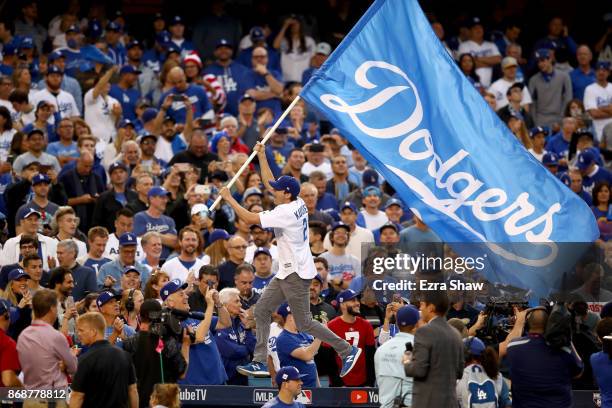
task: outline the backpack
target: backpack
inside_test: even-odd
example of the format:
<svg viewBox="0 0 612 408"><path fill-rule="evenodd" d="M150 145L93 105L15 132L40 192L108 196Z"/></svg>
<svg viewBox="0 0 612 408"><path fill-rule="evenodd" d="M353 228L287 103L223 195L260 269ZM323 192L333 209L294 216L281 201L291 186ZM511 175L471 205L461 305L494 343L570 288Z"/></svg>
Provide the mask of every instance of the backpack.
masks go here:
<svg viewBox="0 0 612 408"><path fill-rule="evenodd" d="M471 367L467 381L468 401L468 406L464 408L498 408L498 399L501 392L501 383L498 383L487 376L482 367L475 365Z"/></svg>

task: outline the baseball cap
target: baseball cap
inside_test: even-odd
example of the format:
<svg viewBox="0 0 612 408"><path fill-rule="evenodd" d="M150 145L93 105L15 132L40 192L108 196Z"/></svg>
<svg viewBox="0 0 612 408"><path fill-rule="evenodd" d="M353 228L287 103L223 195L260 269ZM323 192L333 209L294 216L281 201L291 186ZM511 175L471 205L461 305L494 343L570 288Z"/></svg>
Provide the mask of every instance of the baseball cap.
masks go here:
<svg viewBox="0 0 612 408"><path fill-rule="evenodd" d="M63 75L63 73L64 73L62 69L54 65L50 65L47 70L47 75L54 74L58 74Z"/></svg>
<svg viewBox="0 0 612 408"><path fill-rule="evenodd" d="M270 258L272 257L270 252L268 248L262 247L258 247L254 252L253 258L254 258L261 254L265 254L269 256Z"/></svg>
<svg viewBox="0 0 612 408"><path fill-rule="evenodd" d="M300 374L299 370L293 366L284 366L277 372L275 377L276 383L280 388L283 383L289 381L295 380L299 380L307 375L305 374Z"/></svg>
<svg viewBox="0 0 612 408"><path fill-rule="evenodd" d="M537 50L536 50L534 54L535 58L539 60L544 59L548 59L550 56L550 50L545 48L541 48Z"/></svg>
<svg viewBox="0 0 612 408"><path fill-rule="evenodd" d="M240 103L247 100L254 101L256 100L250 95L251 94L245 93L240 99Z"/></svg>
<svg viewBox="0 0 612 408"><path fill-rule="evenodd" d="M102 28L101 24L98 20L94 19L90 21L89 20L88 26L86 30L86 36L90 38L94 38L96 39L100 37L101 37L103 31Z"/></svg>
<svg viewBox="0 0 612 408"><path fill-rule="evenodd" d="M545 166L554 166L558 165L558 159L557 155L551 152L546 152L548 153L545 153L542 159L542 164Z"/></svg>
<svg viewBox="0 0 612 408"><path fill-rule="evenodd" d="M126 232L119 237L119 246L128 246L137 245L137 238L135 234L128 232Z"/></svg>
<svg viewBox="0 0 612 408"><path fill-rule="evenodd" d="M514 57L508 56L502 59L501 65L502 69L504 69L510 67L514 67L518 66L518 62L517 61Z"/></svg>
<svg viewBox="0 0 612 408"><path fill-rule="evenodd" d="M478 356L483 354L486 348L486 347L483 341L477 337L471 336L463 339L463 343L469 354Z"/></svg>
<svg viewBox="0 0 612 408"><path fill-rule="evenodd" d="M294 198L298 195L300 191L300 185L298 181L292 176L285 175L274 181L270 181L269 183L271 187L278 191L282 191L289 192Z"/></svg>
<svg viewBox="0 0 612 408"><path fill-rule="evenodd" d="M111 31L120 32L121 30L121 26L117 23L113 21L112 21L108 23L106 27L106 31Z"/></svg>
<svg viewBox="0 0 612 408"><path fill-rule="evenodd" d="M31 207L28 211L23 214L21 218L22 220L27 218L31 216L32 215L36 215L40 218L42 218L42 217L41 213L32 208Z"/></svg>
<svg viewBox="0 0 612 408"><path fill-rule="evenodd" d="M78 33L80 32L80 29L76 26L78 25L72 24L66 29L65 33L75 32Z"/></svg>
<svg viewBox="0 0 612 408"><path fill-rule="evenodd" d="M608 61L598 61L595 65L595 69L597 70L601 69L610 70L611 66L610 62Z"/></svg>
<svg viewBox="0 0 612 408"><path fill-rule="evenodd" d="M386 223L379 228L379 232L382 233L383 230L387 228L392 228L397 232L399 233L399 229L397 225L394 223L390 221Z"/></svg>
<svg viewBox="0 0 612 408"><path fill-rule="evenodd" d="M30 276L26 273L25 273L23 269L19 268L12 270L8 275L8 281L18 280L25 277L26 278L30 279Z"/></svg>
<svg viewBox="0 0 612 408"><path fill-rule="evenodd" d="M281 304L277 310L277 313L285 319L287 318L288 314L291 314L291 311L289 306L287 302L286 302L282 304Z"/></svg>
<svg viewBox="0 0 612 408"><path fill-rule="evenodd" d="M228 181L229 177L228 179L227 173L221 170L215 170L210 176L210 180L212 180L216 179L222 182L224 182Z"/></svg>
<svg viewBox="0 0 612 408"><path fill-rule="evenodd" d="M600 312L600 316L602 319L608 317L612 317L612 301L607 303L602 307L602 308Z"/></svg>
<svg viewBox="0 0 612 408"><path fill-rule="evenodd" d="M346 224L342 222L337 222L333 224L331 230L333 233L336 229L341 228L343 228L347 230L347 231L350 235L350 227Z"/></svg>
<svg viewBox="0 0 612 408"><path fill-rule="evenodd" d="M346 289L338 294L336 298L336 301L340 304L346 301L353 299L359 295L353 290L351 289Z"/></svg>
<svg viewBox="0 0 612 408"><path fill-rule="evenodd" d="M48 55L48 60L49 62L53 62L58 59L60 58L64 58L65 56L62 52L61 50L56 50L54 51Z"/></svg>
<svg viewBox="0 0 612 408"><path fill-rule="evenodd" d="M19 45L19 48L22 49L30 49L34 48L34 46L33 39L30 37L24 37L21 41Z"/></svg>
<svg viewBox="0 0 612 408"><path fill-rule="evenodd" d="M537 127L531 128L529 134L532 138L536 135L541 133L545 136L547 136L549 132L547 131L549 130L543 127L539 126Z"/></svg>
<svg viewBox="0 0 612 408"><path fill-rule="evenodd" d="M321 42L316 45L315 52L317 54L321 54L326 56L330 55L332 50L330 44L329 44L325 42Z"/></svg>
<svg viewBox="0 0 612 408"><path fill-rule="evenodd" d="M174 279L165 284L161 290L160 295L164 302L171 294L178 292L177 291L186 289L188 287L188 283L183 283L178 279Z"/></svg>
<svg viewBox="0 0 612 408"><path fill-rule="evenodd" d="M597 156L594 150L590 148L580 152L577 157L576 166L579 170L586 170L592 163L596 162Z"/></svg>
<svg viewBox="0 0 612 408"><path fill-rule="evenodd" d="M396 324L399 326L409 326L416 325L420 318L419 310L415 306L411 305L405 305L397 310L396 315Z"/></svg>
<svg viewBox="0 0 612 408"><path fill-rule="evenodd" d="M43 183L47 183L48 184L50 183L50 179L46 174L38 173L33 177L31 182L33 186L36 185Z"/></svg>
<svg viewBox="0 0 612 408"><path fill-rule="evenodd" d="M350 208L353 212L357 213L358 211L357 207L351 202L349 201L345 201L340 208L340 211L342 211L347 208Z"/></svg>
<svg viewBox="0 0 612 408"><path fill-rule="evenodd" d="M468 28L471 28L477 25L483 25L481 20L479 17L475 16L468 20L467 25Z"/></svg>
<svg viewBox="0 0 612 408"><path fill-rule="evenodd" d="M245 200L252 195L258 195L262 197L263 197L263 193L262 192L259 188L255 187L251 187L247 189L246 189L243 195L243 201Z"/></svg>
<svg viewBox="0 0 612 408"><path fill-rule="evenodd" d="M158 110L154 108L147 108L143 113L141 119L143 123L146 123L152 121L150 120L154 120L158 113Z"/></svg>
<svg viewBox="0 0 612 408"><path fill-rule="evenodd" d="M120 70L120 74L134 74L138 75L142 72L138 70L133 67L134 66L128 65L124 65Z"/></svg>
<svg viewBox="0 0 612 408"><path fill-rule="evenodd" d="M381 196L381 192L379 188L377 186L371 185L366 187L363 190L363 196L365 197L371 195L376 195L379 197Z"/></svg>
<svg viewBox="0 0 612 408"><path fill-rule="evenodd" d="M233 47L229 40L223 38L219 40L216 45L215 48L226 47L233 48Z"/></svg>
<svg viewBox="0 0 612 408"><path fill-rule="evenodd" d="M156 196L167 196L171 193L163 187L159 186L153 186L149 191L147 195L149 199L150 198Z"/></svg>
<svg viewBox="0 0 612 408"><path fill-rule="evenodd" d="M367 169L363 172L362 177L362 182L364 187L372 185L377 186L378 186L379 182L379 177L377 172L373 169Z"/></svg>
<svg viewBox="0 0 612 408"><path fill-rule="evenodd" d="M206 204L197 203L191 208L190 215L192 216L198 214L199 214L204 217L209 217L210 212L208 206L204 205Z"/></svg>
<svg viewBox="0 0 612 408"><path fill-rule="evenodd" d="M129 266L125 266L122 271L122 275L123 273L124 275L130 272L135 272L139 274L140 276L140 272L135 266L131 265L127 265Z"/></svg>
<svg viewBox="0 0 612 408"><path fill-rule="evenodd" d="M323 282L323 279L321 275L317 273L315 277L312 279L315 279L321 283L322 286Z"/></svg>
<svg viewBox="0 0 612 408"><path fill-rule="evenodd" d="M125 171L127 171L127 168L125 164L121 162L114 162L109 166L108 171L109 175L113 173L113 171L118 170L116 169L121 169Z"/></svg>
<svg viewBox="0 0 612 408"><path fill-rule="evenodd" d="M176 15L172 17L169 22L169 26L175 25L178 24L183 24L184 26L184 23L181 17L181 16Z"/></svg>
<svg viewBox="0 0 612 408"><path fill-rule="evenodd" d="M385 210L391 206L396 205L403 209L403 204L399 199L395 198L390 198L386 203L384 208Z"/></svg>
<svg viewBox="0 0 612 408"><path fill-rule="evenodd" d="M522 91L523 90L525 85L523 83L519 82L515 82L507 89L506 94L508 96L510 95L513 89L518 89Z"/></svg>
<svg viewBox="0 0 612 408"><path fill-rule="evenodd" d="M309 152L315 152L319 153L324 152L325 148L325 146L319 142L317 141L312 142L309 147Z"/></svg>
<svg viewBox="0 0 612 408"><path fill-rule="evenodd" d="M143 48L143 45L137 40L133 40L126 45L126 49L128 50L135 47Z"/></svg>
<svg viewBox="0 0 612 408"><path fill-rule="evenodd" d="M96 303L97 307L99 308L111 300L114 299L119 301L121 299L121 295L115 293L111 291L104 291L97 296Z"/></svg>
<svg viewBox="0 0 612 408"><path fill-rule="evenodd" d="M150 133L146 133L141 135L135 140L139 143L139 144L143 142L145 139L150 138L154 139L156 143L158 139L158 136Z"/></svg>
<svg viewBox="0 0 612 408"><path fill-rule="evenodd" d="M265 34L263 28L258 26L254 26L256 27L251 28L249 35L250 38L253 43L265 40Z"/></svg>
<svg viewBox="0 0 612 408"><path fill-rule="evenodd" d="M222 229L216 229L210 234L209 239L209 246L218 240L226 240L230 239L230 236L228 232Z"/></svg>
<svg viewBox="0 0 612 408"><path fill-rule="evenodd" d="M123 119L119 124L118 128L123 128L127 126L130 126L135 127L134 123L129 119Z"/></svg>
<svg viewBox="0 0 612 408"><path fill-rule="evenodd" d="M165 30L160 32L156 35L156 42L162 44L160 45L166 46L171 40L171 36L169 32Z"/></svg>
<svg viewBox="0 0 612 408"><path fill-rule="evenodd" d="M196 64L201 68L202 66L202 62L200 58L196 53L193 53L188 55L183 59L183 63L192 62Z"/></svg>
<svg viewBox="0 0 612 408"><path fill-rule="evenodd" d="M170 53L175 53L180 54L181 52L181 50L179 48L172 44L169 44L167 47L167 55L172 54Z"/></svg>

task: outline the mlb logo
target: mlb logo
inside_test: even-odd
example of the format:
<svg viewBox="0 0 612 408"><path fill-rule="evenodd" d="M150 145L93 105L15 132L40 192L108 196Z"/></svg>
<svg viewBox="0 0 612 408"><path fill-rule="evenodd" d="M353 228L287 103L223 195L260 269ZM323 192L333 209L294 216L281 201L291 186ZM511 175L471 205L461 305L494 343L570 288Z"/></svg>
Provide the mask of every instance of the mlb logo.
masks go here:
<svg viewBox="0 0 612 408"><path fill-rule="evenodd" d="M310 390L302 390L300 394L296 399L296 401L300 403L309 405L312 404L312 391Z"/></svg>

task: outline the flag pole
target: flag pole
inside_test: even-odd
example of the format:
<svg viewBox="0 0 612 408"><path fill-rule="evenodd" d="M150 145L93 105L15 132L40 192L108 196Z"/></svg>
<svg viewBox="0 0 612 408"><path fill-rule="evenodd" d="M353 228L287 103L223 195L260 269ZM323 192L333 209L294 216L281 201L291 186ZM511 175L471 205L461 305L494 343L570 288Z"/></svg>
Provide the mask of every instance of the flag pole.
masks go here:
<svg viewBox="0 0 612 408"><path fill-rule="evenodd" d="M301 98L298 94L295 98L274 124L271 128L269 128L266 134L260 143L265 145L268 140L280 125L285 118ZM258 153L254 150L245 162L232 178L226 185L229 190L255 157ZM214 210L221 200L223 198L219 195L209 209L210 211Z"/></svg>

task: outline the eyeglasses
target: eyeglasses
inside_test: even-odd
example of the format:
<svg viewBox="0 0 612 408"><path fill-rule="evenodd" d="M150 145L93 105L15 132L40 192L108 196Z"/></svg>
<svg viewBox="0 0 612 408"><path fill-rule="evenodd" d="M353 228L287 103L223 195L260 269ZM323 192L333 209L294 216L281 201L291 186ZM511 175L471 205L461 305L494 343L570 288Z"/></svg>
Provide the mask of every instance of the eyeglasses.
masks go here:
<svg viewBox="0 0 612 408"><path fill-rule="evenodd" d="M239 246L232 246L228 248L235 249L246 250L247 248L247 246L246 245L243 245Z"/></svg>

